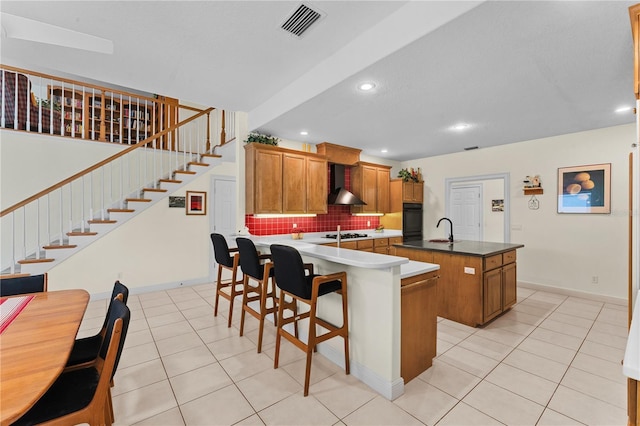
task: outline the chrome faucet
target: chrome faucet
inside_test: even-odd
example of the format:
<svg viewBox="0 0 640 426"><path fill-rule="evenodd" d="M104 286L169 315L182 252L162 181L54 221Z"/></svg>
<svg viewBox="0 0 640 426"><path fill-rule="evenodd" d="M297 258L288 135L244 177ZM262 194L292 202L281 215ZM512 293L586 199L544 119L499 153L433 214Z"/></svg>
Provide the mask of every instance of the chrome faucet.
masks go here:
<svg viewBox="0 0 640 426"><path fill-rule="evenodd" d="M440 219L439 220L436 227L439 227L441 221L445 220L449 222L450 224L450 233L448 238L450 243L453 243L454 241L453 230L453 226L452 221L448 218L444 217Z"/></svg>

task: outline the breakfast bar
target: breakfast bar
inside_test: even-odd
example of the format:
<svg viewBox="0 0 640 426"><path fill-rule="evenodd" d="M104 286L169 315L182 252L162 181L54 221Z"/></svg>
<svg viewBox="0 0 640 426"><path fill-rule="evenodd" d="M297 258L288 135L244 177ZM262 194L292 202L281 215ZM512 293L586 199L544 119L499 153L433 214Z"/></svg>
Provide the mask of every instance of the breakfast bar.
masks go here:
<svg viewBox="0 0 640 426"><path fill-rule="evenodd" d="M428 294L435 303L435 288L439 266L435 264L411 261L405 258L342 248L323 246L311 238L307 241L293 240L286 236L258 237L250 236L260 251L268 251L270 244L285 244L296 248L305 261L315 264L316 273L323 274L345 271L348 277L349 311L349 334L352 374L391 401L404 393L404 385L410 378L402 376L401 361L401 330L402 326L401 303L401 284L410 282L417 292L422 282L424 288L433 291ZM318 309L319 315L330 322L341 323L341 303L338 295L330 294L323 297ZM343 366L344 358L342 344L338 338L319 344L318 351L337 364ZM431 359L435 354L435 334L432 343L419 362L423 371L431 365ZM422 327L426 333L435 333L436 311L432 309L431 324L414 324L414 329ZM421 311L427 311L428 300ZM413 300L420 300L414 294Z"/></svg>

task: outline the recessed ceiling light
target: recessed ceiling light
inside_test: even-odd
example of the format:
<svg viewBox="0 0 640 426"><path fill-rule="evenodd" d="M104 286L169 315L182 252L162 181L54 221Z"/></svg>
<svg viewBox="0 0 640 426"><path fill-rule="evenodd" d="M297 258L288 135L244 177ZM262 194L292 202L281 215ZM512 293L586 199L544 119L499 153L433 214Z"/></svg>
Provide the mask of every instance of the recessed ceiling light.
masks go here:
<svg viewBox="0 0 640 426"><path fill-rule="evenodd" d="M300 134L304 136L308 135L308 132L306 131L301 131Z"/></svg>
<svg viewBox="0 0 640 426"><path fill-rule="evenodd" d="M365 91L369 91L375 88L376 87L375 83L371 82L364 82L366 83L361 83L358 87L360 90Z"/></svg>
<svg viewBox="0 0 640 426"><path fill-rule="evenodd" d="M463 131L468 129L471 127L470 124L464 123L460 123L453 125L451 128L454 130L459 131Z"/></svg>
<svg viewBox="0 0 640 426"><path fill-rule="evenodd" d="M630 106L622 106L624 107L620 107L615 110L616 113L622 113L627 112L632 110L632 107Z"/></svg>
<svg viewBox="0 0 640 426"><path fill-rule="evenodd" d="M381 153L386 153L389 151L387 149L383 149L382 148Z"/></svg>

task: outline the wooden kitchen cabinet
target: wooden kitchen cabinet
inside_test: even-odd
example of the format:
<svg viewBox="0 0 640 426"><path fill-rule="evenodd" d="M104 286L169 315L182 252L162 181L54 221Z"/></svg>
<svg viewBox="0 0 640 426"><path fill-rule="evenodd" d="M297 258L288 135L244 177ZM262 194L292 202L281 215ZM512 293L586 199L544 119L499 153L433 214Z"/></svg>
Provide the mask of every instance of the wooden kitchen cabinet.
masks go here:
<svg viewBox="0 0 640 426"><path fill-rule="evenodd" d="M390 189L389 185L390 177L390 166L379 165L370 163L360 162L351 169L351 192L368 204L360 206L351 206L351 213L387 213L389 210L389 199Z"/></svg>
<svg viewBox="0 0 640 426"><path fill-rule="evenodd" d="M424 195L423 197L424 189L424 182L417 182L410 181L406 182L402 182L402 197L403 203L423 203Z"/></svg>
<svg viewBox="0 0 640 426"><path fill-rule="evenodd" d="M437 333L437 293L439 273L434 271L401 280L401 376L404 380L405 384L431 367L433 359L436 355Z"/></svg>
<svg viewBox="0 0 640 426"><path fill-rule="evenodd" d="M391 255L396 256L396 249L395 244L399 244L403 242L403 238L401 237L389 237L389 243L388 252L387 254Z"/></svg>
<svg viewBox="0 0 640 426"><path fill-rule="evenodd" d="M327 213L327 159L317 154L296 151L262 144L253 143L245 145L246 155L246 210L247 214L272 213Z"/></svg>
<svg viewBox="0 0 640 426"><path fill-rule="evenodd" d="M261 149L254 144L245 145L246 155L245 159L246 161L245 173L246 177L246 194L245 198L246 206L246 212L249 214L264 213L283 213L283 177L282 164L283 160L282 153L276 150Z"/></svg>
<svg viewBox="0 0 640 426"><path fill-rule="evenodd" d="M395 255L418 261L433 263L440 265L437 297L438 301L438 316L471 326L482 325L503 313L516 303L517 295L516 250L510 250L506 252L487 256L476 256L457 253L448 253L444 251L420 250L403 247L396 247Z"/></svg>

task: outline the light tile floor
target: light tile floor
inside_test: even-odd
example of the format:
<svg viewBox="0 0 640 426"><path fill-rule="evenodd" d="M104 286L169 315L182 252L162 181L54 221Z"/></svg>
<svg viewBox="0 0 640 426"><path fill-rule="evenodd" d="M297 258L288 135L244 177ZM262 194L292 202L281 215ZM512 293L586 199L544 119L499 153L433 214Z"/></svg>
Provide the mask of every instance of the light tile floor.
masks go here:
<svg viewBox="0 0 640 426"><path fill-rule="evenodd" d="M266 325L263 353L256 353L257 321L247 315L244 338L239 336L239 299L234 310L232 327L227 329L228 302L221 300L219 317L213 317L214 287L209 284L130 296L128 304L132 311L132 320L112 392L116 424L181 425L258 425L267 424L300 425L307 424L330 425L500 425L626 425L626 384L620 365L626 342L626 307L556 294L520 288L518 302L509 312L482 328L472 328L444 319L438 321L438 355L431 368L405 386L405 394L392 402L387 400L318 354L314 355L309 398L303 398L304 354L286 341L282 342L280 368L273 369L275 333L272 324ZM103 323L107 302L103 300L90 303L80 331L81 335L93 334Z"/></svg>

